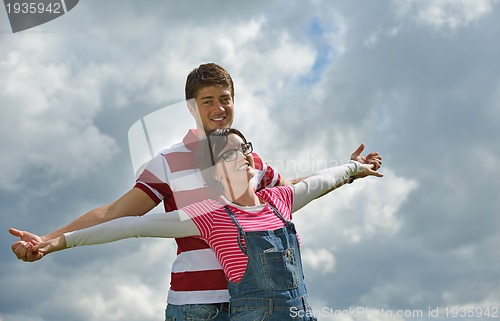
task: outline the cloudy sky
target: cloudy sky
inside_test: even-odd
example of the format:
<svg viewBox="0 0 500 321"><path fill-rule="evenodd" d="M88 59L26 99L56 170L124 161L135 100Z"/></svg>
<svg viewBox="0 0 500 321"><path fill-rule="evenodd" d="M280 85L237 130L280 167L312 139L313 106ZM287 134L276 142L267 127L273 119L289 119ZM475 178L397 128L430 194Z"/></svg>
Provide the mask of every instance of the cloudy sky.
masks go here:
<svg viewBox="0 0 500 321"><path fill-rule="evenodd" d="M287 177L301 176L345 161L361 142L384 156L383 179L370 178L339 189L295 214L303 242L305 273L312 304L321 320L447 320L458 313L473 311L469 319L486 320L486 314L500 318L500 201L500 187L494 164L500 159L500 5L498 0L262 1L109 1L85 0L62 17L35 28L12 34L5 10L0 9L0 161L1 242L0 253L0 321L163 320L170 267L176 251L174 240L135 239L99 246L81 248L53 254L36 263L22 263L11 253L9 227L23 228L43 235L64 225L89 210L115 200L133 186L135 177L128 145L128 129L141 117L183 100L186 73L203 62L216 62L228 69L235 80L236 126L246 134L262 157ZM179 123L166 115L165 127L172 128ZM180 140L182 132L167 138ZM361 313L342 313L350 308Z"/></svg>

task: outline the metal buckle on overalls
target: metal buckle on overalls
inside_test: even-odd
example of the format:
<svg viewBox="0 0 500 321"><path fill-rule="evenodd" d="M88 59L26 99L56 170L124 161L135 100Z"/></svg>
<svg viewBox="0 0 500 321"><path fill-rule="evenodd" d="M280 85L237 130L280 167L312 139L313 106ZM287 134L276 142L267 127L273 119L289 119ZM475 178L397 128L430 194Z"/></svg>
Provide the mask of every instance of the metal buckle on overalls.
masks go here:
<svg viewBox="0 0 500 321"><path fill-rule="evenodd" d="M238 244L242 252L246 255L247 255L247 250L245 246L244 248L241 242L241 238L245 236L245 231L239 228L238 231Z"/></svg>

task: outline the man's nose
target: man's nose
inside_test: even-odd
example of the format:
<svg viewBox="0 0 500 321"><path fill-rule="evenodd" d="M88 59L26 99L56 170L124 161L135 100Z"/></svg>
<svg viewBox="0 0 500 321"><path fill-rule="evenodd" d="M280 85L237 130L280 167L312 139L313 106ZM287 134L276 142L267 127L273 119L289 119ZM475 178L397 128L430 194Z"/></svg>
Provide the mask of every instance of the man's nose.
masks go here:
<svg viewBox="0 0 500 321"><path fill-rule="evenodd" d="M217 102L214 103L213 106L215 110L220 110L225 111L225 107L223 103L222 105L222 103L217 101Z"/></svg>

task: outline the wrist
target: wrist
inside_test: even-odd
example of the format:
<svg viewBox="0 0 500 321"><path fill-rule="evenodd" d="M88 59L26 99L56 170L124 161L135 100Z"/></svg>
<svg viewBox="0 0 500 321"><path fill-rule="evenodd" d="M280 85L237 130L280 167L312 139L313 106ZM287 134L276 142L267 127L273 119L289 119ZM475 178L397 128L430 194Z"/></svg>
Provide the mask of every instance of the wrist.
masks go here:
<svg viewBox="0 0 500 321"><path fill-rule="evenodd" d="M363 164L355 160L350 160L348 163L350 171L349 172L349 176L354 178L354 179L358 178L356 176L364 170L363 165Z"/></svg>

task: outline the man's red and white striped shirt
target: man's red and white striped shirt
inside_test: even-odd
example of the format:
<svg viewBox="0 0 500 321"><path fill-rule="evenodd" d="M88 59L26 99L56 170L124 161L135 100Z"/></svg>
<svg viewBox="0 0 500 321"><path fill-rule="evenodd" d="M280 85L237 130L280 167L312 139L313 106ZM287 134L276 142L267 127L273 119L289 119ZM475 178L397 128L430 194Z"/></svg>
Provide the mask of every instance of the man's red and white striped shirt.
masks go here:
<svg viewBox="0 0 500 321"><path fill-rule="evenodd" d="M190 130L181 142L161 151L157 156L150 161L137 180L135 187L140 189L146 193L158 204L163 201L166 213L215 196L204 182L199 169L196 152L199 140L196 130ZM228 302L229 297L225 275L214 253L205 241L197 237L176 238L178 247L177 256L172 266L170 287L167 302L175 305ZM254 153L255 175L252 181L256 190L279 185L280 175L264 163L258 155Z"/></svg>
<svg viewBox="0 0 500 321"><path fill-rule="evenodd" d="M211 200L190 205L181 209L184 212L193 220L200 232L200 236L210 245L220 262L230 282L239 282L244 275L248 261L248 257L242 252L238 244L238 228L225 210L220 201ZM291 220L291 212L293 201L293 191L291 186L282 186L263 190L257 192L258 197L265 202L265 205L248 208L242 207L229 203L222 198L222 202L227 204L230 209L245 232L270 230L274 230L283 227L284 223L275 213L268 203L271 202L286 220ZM244 239L241 244L245 246Z"/></svg>

